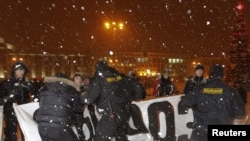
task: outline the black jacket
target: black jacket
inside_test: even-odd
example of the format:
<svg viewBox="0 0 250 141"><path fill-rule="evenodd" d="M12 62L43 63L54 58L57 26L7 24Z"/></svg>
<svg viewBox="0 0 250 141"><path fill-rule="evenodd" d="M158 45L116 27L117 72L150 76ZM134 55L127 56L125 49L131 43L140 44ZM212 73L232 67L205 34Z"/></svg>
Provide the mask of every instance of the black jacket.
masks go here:
<svg viewBox="0 0 250 141"><path fill-rule="evenodd" d="M14 102L18 104L24 104L30 102L35 98L38 98L38 89L35 88L31 81L28 80L24 78L20 79L16 79L15 77L11 77L11 78L2 82L0 88L0 97L1 101L5 101L5 107L12 107L12 105Z"/></svg>
<svg viewBox="0 0 250 141"><path fill-rule="evenodd" d="M132 100L135 101L142 100L146 98L146 91L143 85L142 84L137 78L133 77L127 77L128 81L129 85L130 83L130 88L132 91L131 90Z"/></svg>
<svg viewBox="0 0 250 141"><path fill-rule="evenodd" d="M109 102L111 102L111 105L119 106L123 106L128 104L131 103L132 99L131 94L131 88L130 90L129 85L127 79L116 70L114 68L107 66L100 67L100 64L99 66L96 70L96 71L95 75L90 84L90 86L86 96L87 101L84 101L88 104L96 104L98 108L103 109L109 109Z"/></svg>
<svg viewBox="0 0 250 141"><path fill-rule="evenodd" d="M213 78L209 80L208 81L202 89L200 89L197 87L189 94L182 97L181 104L187 105L188 106L193 107L195 122L199 125L204 126L205 129L208 125L217 124L233 124L235 118L242 118L245 114L245 108L244 103L241 98L238 92L233 88L226 84L219 78Z"/></svg>
<svg viewBox="0 0 250 141"><path fill-rule="evenodd" d="M193 87L200 87L205 86L203 85L207 82L206 78L202 77L195 76L195 77L190 78L187 82L184 88L183 93L186 94L187 94L195 88Z"/></svg>
<svg viewBox="0 0 250 141"><path fill-rule="evenodd" d="M39 96L40 96L40 100L39 105L40 107L35 116L35 120L39 123L51 123L47 125L53 125L53 123L58 124L72 125L75 124L77 114L82 114L82 106L79 94L78 93L77 88L74 82L70 80L65 78L53 77L45 77L44 81L44 85Z"/></svg>

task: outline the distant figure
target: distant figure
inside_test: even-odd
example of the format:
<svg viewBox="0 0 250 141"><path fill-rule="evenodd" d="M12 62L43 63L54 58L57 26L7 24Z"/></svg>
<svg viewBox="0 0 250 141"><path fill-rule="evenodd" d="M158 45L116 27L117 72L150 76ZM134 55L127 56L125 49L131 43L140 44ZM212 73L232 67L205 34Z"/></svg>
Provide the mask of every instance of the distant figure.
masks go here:
<svg viewBox="0 0 250 141"><path fill-rule="evenodd" d="M83 80L84 94L88 91L91 79L90 75L86 73L85 72L82 76Z"/></svg>
<svg viewBox="0 0 250 141"><path fill-rule="evenodd" d="M238 118L243 118L245 115L245 105L237 91L234 88L223 82L223 74L224 69L223 69L222 65L216 64L211 67L210 72L210 77L206 84L202 88L196 87L191 91L185 95L181 98L180 105L184 105L188 106L193 109L194 117L194 121L191 126L193 129L191 136L191 141L207 141L207 137L208 125L230 125L234 124L234 120Z"/></svg>
<svg viewBox="0 0 250 141"><path fill-rule="evenodd" d="M237 89L242 98L242 99L246 106L247 102L247 90L242 83L242 82L239 81L237 85Z"/></svg>
<svg viewBox="0 0 250 141"><path fill-rule="evenodd" d="M56 75L51 77L44 77L44 86L41 90L40 96L39 109L34 113L34 118L38 123L38 128L42 141L79 141L77 137L72 128L76 123L76 118L83 113L81 101L78 93L76 84L68 78L69 77L62 73L56 73Z"/></svg>
<svg viewBox="0 0 250 141"><path fill-rule="evenodd" d="M130 71L128 74L129 85L130 84L131 84L132 92L132 99L135 101L142 100L146 98L146 89L145 91L144 87L136 76L136 75L135 71Z"/></svg>
<svg viewBox="0 0 250 141"><path fill-rule="evenodd" d="M5 137L4 141L16 141L17 139L17 127L19 123L18 122L13 107L13 103L22 104L24 104L35 101L38 101L38 90L33 84L33 83L25 78L26 75L29 71L27 67L24 63L20 62L15 62L11 68L11 75L9 79L5 80L1 83L0 90L0 97L1 103L4 103L4 115L5 125L4 131ZM22 138L23 141L24 141L24 138L22 133L21 132Z"/></svg>
<svg viewBox="0 0 250 141"><path fill-rule="evenodd" d="M153 94L157 97L160 96L169 96L174 94L177 93L176 87L172 80L171 81L171 77L170 77L168 69L164 69L160 77L154 84Z"/></svg>

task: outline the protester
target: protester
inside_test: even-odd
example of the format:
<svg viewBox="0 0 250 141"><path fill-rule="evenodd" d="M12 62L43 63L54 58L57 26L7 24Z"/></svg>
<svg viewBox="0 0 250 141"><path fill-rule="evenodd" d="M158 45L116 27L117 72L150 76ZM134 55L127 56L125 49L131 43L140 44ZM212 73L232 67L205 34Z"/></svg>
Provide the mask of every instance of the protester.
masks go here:
<svg viewBox="0 0 250 141"><path fill-rule="evenodd" d="M122 76L117 70L109 66L106 61L101 60L96 63L96 70L95 75L90 84L89 90L88 90L86 99L85 100L86 104L96 104L98 113L102 115L100 119L97 124L95 132L95 141L110 141L113 137L117 141L127 141L127 129L128 121L130 116L129 111L129 106L131 102L131 98L129 86L127 82L127 79Z"/></svg>
<svg viewBox="0 0 250 141"><path fill-rule="evenodd" d="M79 73L75 73L73 77L73 81L76 85L78 90L79 90L78 92L80 97L84 97L82 96L86 93L85 90L83 80L83 78L81 74ZM75 125L77 130L78 136L80 140L80 141L84 141L85 139L85 135L84 137L82 126L83 128L84 119L83 114L79 114L81 115L77 115L76 121L76 125ZM84 106L82 106L82 110L84 111Z"/></svg>
<svg viewBox="0 0 250 141"><path fill-rule="evenodd" d="M79 94L82 95L84 92L85 91L84 88L83 78L81 74L79 73L75 73L72 80L73 80L73 83L74 81L79 90Z"/></svg>
<svg viewBox="0 0 250 141"><path fill-rule="evenodd" d="M82 75L83 79L83 83L84 91L81 97L82 103L84 103L86 93L88 92L92 78L91 77L88 73L85 73ZM96 111L95 106L94 104L90 104L86 106L85 104L85 109L87 108L91 117L93 125L94 125L95 128L96 126L98 121L95 111Z"/></svg>
<svg viewBox="0 0 250 141"><path fill-rule="evenodd" d="M132 94L132 99L133 101L137 101L142 100L146 98L146 89L145 91L144 87L136 76L136 75L135 71L130 71L128 74L129 85L130 83L131 85L132 92L131 96Z"/></svg>
<svg viewBox="0 0 250 141"><path fill-rule="evenodd" d="M86 73L84 73L82 77L83 77L83 82L84 92L86 93L88 91L90 82L91 80L90 75Z"/></svg>
<svg viewBox="0 0 250 141"><path fill-rule="evenodd" d="M63 73L58 73L54 76L50 77L44 77L44 86L41 90L40 96L39 109L35 113L34 118L38 123L38 128L42 141L78 141L77 135L74 132L72 128L76 123L75 123L77 116L82 115L83 111L82 110L82 106L79 94L78 93L76 84L72 81Z"/></svg>
<svg viewBox="0 0 250 141"><path fill-rule="evenodd" d="M207 135L208 125L214 125L233 124L235 119L239 118L243 118L245 114L245 108L244 103L241 98L237 90L223 82L223 74L224 69L223 69L222 65L216 64L211 67L210 72L210 77L204 87L200 89L196 87L190 92L181 98L181 105L185 105L193 108L194 116L193 130L191 136L191 141L207 141Z"/></svg>
<svg viewBox="0 0 250 141"><path fill-rule="evenodd" d="M23 104L34 101L38 101L38 91L34 86L31 81L30 81L26 79L26 75L29 71L27 67L24 63L20 62L15 62L17 63L14 63L11 69L11 75L9 79L5 80L1 83L0 90L0 96L2 101L3 99L4 103L4 113L5 127L4 131L5 137L4 141L16 141L17 139L17 128L19 124L18 123L13 107L13 103L22 104ZM24 139L23 134L21 132L22 138L23 141Z"/></svg>
<svg viewBox="0 0 250 141"><path fill-rule="evenodd" d="M184 94L188 94L191 90L192 91L195 86L200 87L202 87L207 81L205 77L204 76L204 66L200 64L198 64L198 66L197 64L195 68L195 72L194 76L187 81L183 91Z"/></svg>
<svg viewBox="0 0 250 141"><path fill-rule="evenodd" d="M176 93L177 93L176 87L172 80L171 79L170 74L169 76L169 71L168 69L164 69L160 77L160 78L155 81L153 91L153 95L157 96L155 97L162 96L167 96L172 95Z"/></svg>

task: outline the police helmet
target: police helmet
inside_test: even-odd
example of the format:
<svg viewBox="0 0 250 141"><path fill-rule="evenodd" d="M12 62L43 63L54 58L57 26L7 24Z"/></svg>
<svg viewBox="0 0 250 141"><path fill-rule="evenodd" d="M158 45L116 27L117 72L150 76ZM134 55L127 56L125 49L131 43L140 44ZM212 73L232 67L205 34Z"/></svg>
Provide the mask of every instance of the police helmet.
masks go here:
<svg viewBox="0 0 250 141"><path fill-rule="evenodd" d="M18 69L24 69L26 75L29 71L27 67L24 63L20 62L15 62L12 67L11 70L11 74L14 75L14 71Z"/></svg>
<svg viewBox="0 0 250 141"><path fill-rule="evenodd" d="M219 64L216 64L212 66L210 70L210 78L222 78L224 75L224 70L223 66Z"/></svg>

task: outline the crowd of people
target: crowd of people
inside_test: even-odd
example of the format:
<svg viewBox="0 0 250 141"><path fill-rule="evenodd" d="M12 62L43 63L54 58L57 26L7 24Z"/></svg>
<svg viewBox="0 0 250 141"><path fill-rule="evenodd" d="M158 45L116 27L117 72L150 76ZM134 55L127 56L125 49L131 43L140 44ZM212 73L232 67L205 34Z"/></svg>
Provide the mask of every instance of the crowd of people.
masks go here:
<svg viewBox="0 0 250 141"><path fill-rule="evenodd" d="M132 101L140 101L146 99L146 92L145 88L136 75L136 71L130 71L127 75L110 66L105 60L98 60L95 66L95 71L93 77L86 73L85 74L77 73L71 78L61 72L59 72L52 76L45 77L43 83L38 86L25 78L26 75L29 71L26 65L20 61L12 65L10 78L1 82L0 89L0 104L4 106L4 118L5 124L4 133L5 137L4 141L17 141L17 134L18 122L13 107L13 103L22 104L30 102L39 102L39 109L36 110L33 117L38 124L39 133L43 141L84 141L85 137L82 129L84 109L87 107L91 116L95 116L95 108L101 116L100 119L93 122L95 128L95 141L109 141L113 138L117 141L127 141L127 131L130 114L130 108ZM185 114L191 107L194 117L194 121L188 125L193 131L191 137L192 141L206 140L208 124L233 124L234 119L245 117L245 108L247 93L241 84L237 89L223 82L224 69L222 65L216 64L209 69L209 78L204 78L204 65L198 64L195 68L193 77L188 80L182 92L184 94L181 98L178 107L179 114ZM171 96L178 93L177 86L171 79L170 73L168 69L164 69L160 76L155 82L153 88L153 96L158 97ZM76 126L77 134L73 131L72 126ZM23 135L22 140L24 141Z"/></svg>

